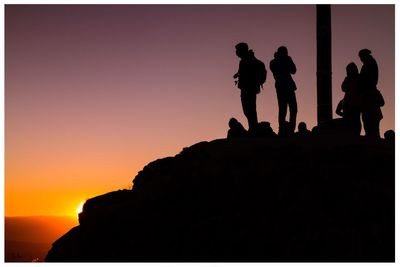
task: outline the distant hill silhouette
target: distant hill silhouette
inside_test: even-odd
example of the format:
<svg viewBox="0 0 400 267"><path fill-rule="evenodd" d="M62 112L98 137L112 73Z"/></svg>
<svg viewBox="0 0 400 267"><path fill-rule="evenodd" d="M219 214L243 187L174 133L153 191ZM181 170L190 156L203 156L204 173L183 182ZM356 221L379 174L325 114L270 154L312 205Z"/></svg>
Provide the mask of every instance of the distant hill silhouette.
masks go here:
<svg viewBox="0 0 400 267"><path fill-rule="evenodd" d="M43 261L54 240L59 238L67 231L78 224L76 217L44 216L23 216L19 217L5 217L4 223L5 229L4 227L5 238L4 242L5 252L5 262L31 262L32 260Z"/></svg>
<svg viewBox="0 0 400 267"><path fill-rule="evenodd" d="M173 157L163 158L150 163L135 177L133 189L116 191L87 200L80 218L80 225L72 229L54 243L47 256L46 261L141 261L207 262L260 261L278 262L309 261L327 262L336 261L385 262L394 260L394 145L384 140L371 140L360 137L306 136L296 136L291 138L218 140L195 144Z"/></svg>

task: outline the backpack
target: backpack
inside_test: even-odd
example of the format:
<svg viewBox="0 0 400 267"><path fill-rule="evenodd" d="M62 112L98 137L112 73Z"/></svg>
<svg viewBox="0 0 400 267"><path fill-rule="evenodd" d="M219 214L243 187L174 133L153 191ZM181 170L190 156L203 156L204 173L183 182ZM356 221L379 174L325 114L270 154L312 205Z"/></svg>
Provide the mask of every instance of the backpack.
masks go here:
<svg viewBox="0 0 400 267"><path fill-rule="evenodd" d="M265 64L260 60L256 58L255 60L256 64L255 66L256 66L255 70L257 79L259 84L262 89L263 87L263 85L266 81L267 75L267 71L265 67Z"/></svg>

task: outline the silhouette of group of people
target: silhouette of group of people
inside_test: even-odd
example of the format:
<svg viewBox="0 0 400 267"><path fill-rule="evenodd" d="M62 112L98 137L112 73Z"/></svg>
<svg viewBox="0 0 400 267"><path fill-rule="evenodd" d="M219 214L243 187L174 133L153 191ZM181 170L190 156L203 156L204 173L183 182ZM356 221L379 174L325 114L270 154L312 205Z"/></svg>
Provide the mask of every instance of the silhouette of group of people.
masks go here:
<svg viewBox="0 0 400 267"><path fill-rule="evenodd" d="M346 76L341 86L342 90L345 94L344 98L339 103L335 112L342 117L344 126L347 132L359 136L363 125L366 136L380 138L379 127L380 121L383 117L381 108L384 104L384 100L380 92L377 87L378 79L378 66L369 49L363 49L359 51L359 57L363 64L359 73L357 65L353 62L347 65L346 70ZM265 135L273 136L274 134L268 122L258 122L256 100L262 86L266 79L266 71L265 66L260 60L255 57L254 51L249 48L247 43L242 42L235 45L236 54L240 59L238 72L234 74L235 83L241 91L241 102L244 114L247 119L249 128L248 133L253 136L257 136L260 131ZM297 107L296 92L297 86L291 75L296 74L297 69L295 63L289 55L287 47L281 45L274 54L274 58L270 61L269 66L274 78L279 112L278 116L279 128L278 135L285 136L293 134L296 127ZM229 121L230 133L228 131L228 137L238 137L246 135L248 131L235 119L233 118ZM304 135L310 133L303 121L298 127L297 135ZM289 109L289 121L285 120ZM264 77L259 77L264 71ZM267 129L263 133L262 128Z"/></svg>
<svg viewBox="0 0 400 267"><path fill-rule="evenodd" d="M231 118L228 123L229 129L227 135L227 139L234 139L252 137L269 138L278 136L273 130L269 122L264 121L258 123L256 127L254 132L250 132L246 130L242 124L235 118ZM298 131L293 134L297 136L308 136L312 134L316 134L316 131L310 131L307 127L306 122L300 122L298 125ZM279 136L286 137L294 133L283 129L279 134ZM284 129L288 129L289 122L284 122Z"/></svg>
<svg viewBox="0 0 400 267"><path fill-rule="evenodd" d="M275 81L275 86L278 100L279 112L279 132L293 132L296 126L297 106L295 91L297 88L292 76L296 71L296 66L291 58L288 54L288 49L284 46L280 46L274 54L274 58L270 63L269 67L273 74ZM238 78L237 84L241 92L241 101L244 114L248 120L249 130L250 133L255 132L258 125L256 106L256 97L259 92L262 84L257 76L257 62L259 61L255 56L253 50L249 50L247 43L240 42L236 46L236 55L240 58L239 69L234 78ZM287 108L290 112L289 120L289 124L286 123Z"/></svg>
<svg viewBox="0 0 400 267"><path fill-rule="evenodd" d="M385 103L381 93L377 87L379 72L377 62L372 56L370 50L366 49L359 50L359 57L363 64L359 73L358 68L354 62L349 63L346 68L346 76L341 86L342 90L345 94L343 99L339 103L336 112L338 115L342 116L346 127L350 132L356 135L360 135L361 129L361 125L360 116L361 118L365 133L366 136L380 138L380 132L379 128L380 122L383 117L381 110L381 108Z"/></svg>
<svg viewBox="0 0 400 267"><path fill-rule="evenodd" d="M274 137L277 135L276 134L271 127L269 122L265 122L265 121L258 123L255 127L252 132L248 132L243 126L243 125L234 118L229 119L229 129L227 134L227 138L230 139L242 138L249 137Z"/></svg>

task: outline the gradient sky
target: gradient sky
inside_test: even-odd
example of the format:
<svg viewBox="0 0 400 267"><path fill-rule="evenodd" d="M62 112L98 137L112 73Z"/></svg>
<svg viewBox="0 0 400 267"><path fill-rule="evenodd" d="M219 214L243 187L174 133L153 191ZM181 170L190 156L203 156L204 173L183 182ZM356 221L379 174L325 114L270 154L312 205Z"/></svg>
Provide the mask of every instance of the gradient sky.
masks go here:
<svg viewBox="0 0 400 267"><path fill-rule="evenodd" d="M294 77L297 84L298 121L305 121L310 129L316 125L316 13L314 5L188 5L184 6L138 5L119 6L7 5L5 11L5 132L6 136L5 215L73 215L81 200L111 191L130 187L132 179L146 164L158 158L175 155L185 147L204 140L208 141L226 137L228 119L236 116L247 128L247 122L242 113L238 88L234 87L232 76L237 70L239 60L235 55L234 44L244 40L255 52L256 56L268 65L278 47L285 44L299 71ZM381 123L381 135L388 129L394 129L394 101L395 31L394 5L332 5L333 109L343 96L340 86L345 76L345 66L353 60L361 69L358 51L368 47L380 66L380 77L378 86L387 102L382 109L384 117ZM258 113L260 121L269 121L276 132L278 110L273 77L268 69L268 77L264 89L258 97Z"/></svg>

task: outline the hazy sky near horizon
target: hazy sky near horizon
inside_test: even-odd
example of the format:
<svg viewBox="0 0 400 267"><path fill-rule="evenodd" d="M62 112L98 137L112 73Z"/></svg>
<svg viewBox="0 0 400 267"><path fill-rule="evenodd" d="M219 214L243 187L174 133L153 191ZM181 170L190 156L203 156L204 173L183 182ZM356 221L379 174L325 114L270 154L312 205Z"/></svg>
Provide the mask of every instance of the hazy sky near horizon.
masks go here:
<svg viewBox="0 0 400 267"><path fill-rule="evenodd" d="M278 47L285 44L299 71L293 76L297 84L298 122L305 121L310 129L316 125L316 16L315 5L81 5L6 5L5 12L5 168L5 215L73 215L76 208L82 200L110 191L129 187L136 174L150 161L179 153L183 147L202 141L226 137L228 118L235 117L247 127L247 122L242 113L239 90L235 88L232 76L237 70L239 60L235 55L234 45L241 41L246 41L258 57L268 65ZM381 134L394 127L395 5L332 5L332 47L333 111L343 95L340 86L345 76L345 66L353 61L361 68L358 51L368 47L380 66L379 88L387 102L382 109L384 117L381 123ZM267 82L257 100L259 121L269 121L276 132L278 110L273 78L268 68Z"/></svg>

